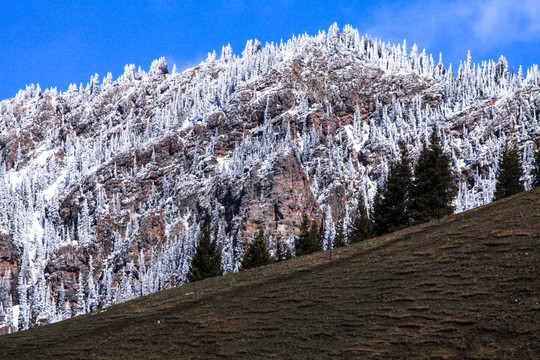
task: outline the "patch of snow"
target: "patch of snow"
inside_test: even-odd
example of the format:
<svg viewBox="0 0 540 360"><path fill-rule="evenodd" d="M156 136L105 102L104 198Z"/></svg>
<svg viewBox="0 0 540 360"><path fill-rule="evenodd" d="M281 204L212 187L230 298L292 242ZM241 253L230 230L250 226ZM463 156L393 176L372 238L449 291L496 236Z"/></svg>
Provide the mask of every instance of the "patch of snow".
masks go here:
<svg viewBox="0 0 540 360"><path fill-rule="evenodd" d="M300 132L295 133L297 134L297 138L298 148L300 151L303 151L304 146L304 142L302 138L299 133Z"/></svg>
<svg viewBox="0 0 540 360"><path fill-rule="evenodd" d="M353 129L352 125L346 125L345 128L347 135L349 139L353 145L353 149L357 152L361 149L362 143L360 138L359 140L359 137L354 135Z"/></svg>
<svg viewBox="0 0 540 360"><path fill-rule="evenodd" d="M228 169L229 164L230 160L225 158L226 157L216 157L216 161L218 162L218 167L220 172L222 172Z"/></svg>
<svg viewBox="0 0 540 360"><path fill-rule="evenodd" d="M348 137L353 145L353 149L357 152L362 148L369 138L369 126L366 122L362 122L361 128L361 132L359 134L353 125L346 125L345 128Z"/></svg>
<svg viewBox="0 0 540 360"><path fill-rule="evenodd" d="M65 184L67 174L67 170L64 169L60 174L55 182L42 192L43 196L46 201L50 201L54 195L60 188L61 184Z"/></svg>
<svg viewBox="0 0 540 360"><path fill-rule="evenodd" d="M41 152L38 156L34 158L34 164L38 165L43 166L47 164L47 160L55 153L55 149L51 149L53 150L49 150Z"/></svg>

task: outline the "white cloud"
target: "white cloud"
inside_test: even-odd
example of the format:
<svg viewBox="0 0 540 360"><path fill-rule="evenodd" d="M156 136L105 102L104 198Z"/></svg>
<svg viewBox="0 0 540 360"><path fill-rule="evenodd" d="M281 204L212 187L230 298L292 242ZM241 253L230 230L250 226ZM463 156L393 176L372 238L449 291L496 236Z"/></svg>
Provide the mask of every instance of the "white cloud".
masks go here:
<svg viewBox="0 0 540 360"><path fill-rule="evenodd" d="M476 12L473 27L475 37L483 42L529 40L525 37L536 38L540 37L540 5L537 0L522 0L519 4L504 0L492 0L490 1L477 1L474 5Z"/></svg>
<svg viewBox="0 0 540 360"><path fill-rule="evenodd" d="M441 0L427 1L416 0L395 5L379 6L376 12L369 14L371 27L361 29L367 33L382 39L396 42L406 38L410 43L415 42L421 47L425 47L430 51L436 52L444 50L444 54L455 60L464 58L468 49L473 50L473 55L486 56L508 45L532 42L540 40L540 7L539 0L522 0L518 3L505 0L463 0L445 1ZM443 43L445 48L440 48Z"/></svg>

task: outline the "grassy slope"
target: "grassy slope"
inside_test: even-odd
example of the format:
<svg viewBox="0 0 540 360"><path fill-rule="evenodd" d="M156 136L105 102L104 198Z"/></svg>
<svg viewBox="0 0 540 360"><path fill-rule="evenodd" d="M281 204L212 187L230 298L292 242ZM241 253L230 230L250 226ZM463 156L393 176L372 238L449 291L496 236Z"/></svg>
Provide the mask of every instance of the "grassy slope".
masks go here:
<svg viewBox="0 0 540 360"><path fill-rule="evenodd" d="M150 295L127 303L60 323L0 337L0 359L145 358L403 358L540 358L540 188L478 209L457 215L453 221L446 220L415 227L349 247L184 286Z"/></svg>

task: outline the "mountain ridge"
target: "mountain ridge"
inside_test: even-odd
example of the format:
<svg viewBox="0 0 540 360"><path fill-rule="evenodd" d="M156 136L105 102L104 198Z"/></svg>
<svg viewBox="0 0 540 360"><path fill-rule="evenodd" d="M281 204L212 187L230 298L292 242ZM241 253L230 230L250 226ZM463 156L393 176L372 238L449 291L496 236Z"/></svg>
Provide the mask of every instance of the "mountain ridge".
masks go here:
<svg viewBox="0 0 540 360"><path fill-rule="evenodd" d="M201 223L211 225L221 247L225 272L237 271L245 245L259 228L267 230L273 247L280 236L291 249L303 212L321 224L329 207L333 222L349 219L360 193L370 208L376 188L387 175L389 162L399 154L399 143L406 142L414 159L434 124L440 129L445 150L450 154L459 193L454 203L458 212L491 202L498 159L503 143L512 136L518 140L525 169L525 183L529 187L533 151L540 138L540 74L537 67L512 75L504 58L495 63L473 64L470 55L455 74L413 46L409 52L405 43L394 46L360 36L350 25L340 31L335 24L320 35L295 37L280 46L249 41L241 57L233 56L231 47L224 47L219 60L213 53L204 63L180 73L169 73L165 59L154 60L148 73L127 64L124 74L114 81L108 74L101 83L95 74L86 88L73 86L62 94L30 87L0 104L0 234L6 246L1 249L0 274L4 279L0 300L6 310L4 329L28 325L34 312L47 323L184 282Z"/></svg>

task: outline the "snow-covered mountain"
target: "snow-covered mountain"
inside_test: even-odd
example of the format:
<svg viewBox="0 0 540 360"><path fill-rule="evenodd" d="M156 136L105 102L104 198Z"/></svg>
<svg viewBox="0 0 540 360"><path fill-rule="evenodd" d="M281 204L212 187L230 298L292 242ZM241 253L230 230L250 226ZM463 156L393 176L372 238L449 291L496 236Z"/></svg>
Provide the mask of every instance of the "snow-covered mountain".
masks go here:
<svg viewBox="0 0 540 360"><path fill-rule="evenodd" d="M92 77L86 87L73 85L64 93L31 85L13 98L0 102L0 327L4 332L29 328L30 324L53 322L185 282L201 223L211 225L222 249L224 271L237 271L244 247L258 229L265 229L274 244L280 238L291 247L304 212L325 225L350 218L360 192L370 207L377 185L386 177L389 162L399 154L400 143L407 142L413 160L435 124L440 130L446 151L450 153L459 192L454 204L460 212L492 201L497 163L502 148L509 135L517 139L522 153L527 189L535 142L540 140L540 72L537 66L513 74L504 58L475 65L470 56L454 70L407 43L392 45L361 35L348 25L341 32L335 24L316 36L301 35L278 45L249 41L239 57L226 45L218 59L214 51L202 64L181 73L169 70L164 59L155 60L147 73L128 64L119 79Z"/></svg>

